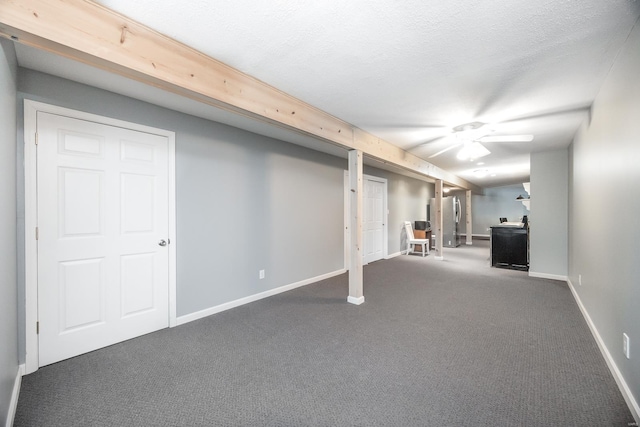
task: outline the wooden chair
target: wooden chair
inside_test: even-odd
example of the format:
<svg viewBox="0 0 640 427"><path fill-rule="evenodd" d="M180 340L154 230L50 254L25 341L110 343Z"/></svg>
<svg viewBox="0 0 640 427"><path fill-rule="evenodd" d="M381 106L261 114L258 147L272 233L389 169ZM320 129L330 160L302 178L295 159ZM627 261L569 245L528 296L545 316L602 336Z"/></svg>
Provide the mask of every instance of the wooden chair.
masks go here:
<svg viewBox="0 0 640 427"><path fill-rule="evenodd" d="M411 222L405 220L404 225L407 238L407 254L415 252L415 245L421 245L422 249L422 255L423 257L429 254L429 239L417 239L415 238ZM411 248L413 244L413 249Z"/></svg>

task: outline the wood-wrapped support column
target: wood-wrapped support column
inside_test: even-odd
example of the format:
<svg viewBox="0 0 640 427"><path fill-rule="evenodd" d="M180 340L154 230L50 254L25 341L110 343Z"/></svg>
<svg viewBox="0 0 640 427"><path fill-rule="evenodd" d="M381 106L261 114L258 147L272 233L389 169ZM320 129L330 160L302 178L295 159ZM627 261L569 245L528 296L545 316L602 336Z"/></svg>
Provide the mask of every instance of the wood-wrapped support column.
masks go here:
<svg viewBox="0 0 640 427"><path fill-rule="evenodd" d="M466 223L466 245L472 245L472 231L473 233L472 226L472 193L469 189L466 192L466 201L465 205L466 207L465 211Z"/></svg>
<svg viewBox="0 0 640 427"><path fill-rule="evenodd" d="M363 241L362 222L363 214L363 153L359 150L351 150L348 155L349 169L349 208L350 246L349 281L349 294L347 302L358 305L364 303L363 286L363 263L362 259Z"/></svg>
<svg viewBox="0 0 640 427"><path fill-rule="evenodd" d="M437 179L435 182L435 259L439 260L443 260L443 213L442 209L443 203L443 180Z"/></svg>

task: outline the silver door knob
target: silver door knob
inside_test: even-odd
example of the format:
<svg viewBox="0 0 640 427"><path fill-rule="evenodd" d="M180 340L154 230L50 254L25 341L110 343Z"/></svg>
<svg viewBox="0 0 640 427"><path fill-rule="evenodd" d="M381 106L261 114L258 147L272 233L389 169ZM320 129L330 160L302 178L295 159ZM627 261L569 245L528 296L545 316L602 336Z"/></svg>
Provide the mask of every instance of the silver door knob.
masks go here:
<svg viewBox="0 0 640 427"><path fill-rule="evenodd" d="M166 246L167 244L167 242L163 239L158 243L160 247L161 246Z"/></svg>

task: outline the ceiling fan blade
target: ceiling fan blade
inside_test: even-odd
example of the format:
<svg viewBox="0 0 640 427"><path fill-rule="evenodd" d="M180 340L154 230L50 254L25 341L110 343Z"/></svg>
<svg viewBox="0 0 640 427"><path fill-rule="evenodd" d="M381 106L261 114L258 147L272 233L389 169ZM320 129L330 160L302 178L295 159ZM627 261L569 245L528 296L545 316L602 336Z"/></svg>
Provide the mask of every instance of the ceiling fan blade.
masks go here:
<svg viewBox="0 0 640 427"><path fill-rule="evenodd" d="M497 124L529 120L534 119L538 119L555 116L575 114L578 113L590 114L592 104L583 104L564 108L541 111L537 113L520 116L512 117L508 119L502 120Z"/></svg>
<svg viewBox="0 0 640 427"><path fill-rule="evenodd" d="M444 149L439 151L436 153L429 156L428 158L433 158L438 156L448 151L458 147L462 145L462 143L458 143L450 146Z"/></svg>
<svg viewBox="0 0 640 427"><path fill-rule="evenodd" d="M422 147L440 140L445 139L449 137L449 135L444 135L446 136L439 136L425 141L410 147L405 148L405 150L410 151L414 150L418 148Z"/></svg>
<svg viewBox="0 0 640 427"><path fill-rule="evenodd" d="M500 136L485 136L478 139L478 141L486 143L491 142L529 142L534 139L534 135L502 135Z"/></svg>
<svg viewBox="0 0 640 427"><path fill-rule="evenodd" d="M444 125L434 124L407 123L389 123L385 124L380 124L376 127L382 128L399 129L411 128L409 129L449 129L449 127Z"/></svg>

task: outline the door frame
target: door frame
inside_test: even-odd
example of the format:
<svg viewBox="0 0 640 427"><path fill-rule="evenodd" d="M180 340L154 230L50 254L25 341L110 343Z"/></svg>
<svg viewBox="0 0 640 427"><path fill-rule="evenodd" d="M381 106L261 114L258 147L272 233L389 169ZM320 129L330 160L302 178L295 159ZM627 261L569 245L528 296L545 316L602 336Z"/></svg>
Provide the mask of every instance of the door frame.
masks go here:
<svg viewBox="0 0 640 427"><path fill-rule="evenodd" d="M350 231L349 227L350 205L349 171L344 169L344 175L343 179L344 185L344 268L348 271L350 264ZM384 184L383 199L383 259L388 259L388 218L389 214L388 207L388 180L384 178L363 174L363 180L371 180ZM363 265L367 265L364 261L365 257L363 253Z"/></svg>
<svg viewBox="0 0 640 427"><path fill-rule="evenodd" d="M34 372L39 368L39 354L37 329L38 315L38 283L37 279L38 263L38 249L36 237L37 217L37 168L36 147L37 113L42 112L148 133L166 137L168 141L168 221L168 228L170 243L168 247L169 278L168 282L169 304L169 327L177 326L176 301L176 255L177 251L176 224L175 149L175 132L106 117L26 99L24 103L24 164L25 216L24 238L25 244L25 345L26 349L25 364L25 375Z"/></svg>

